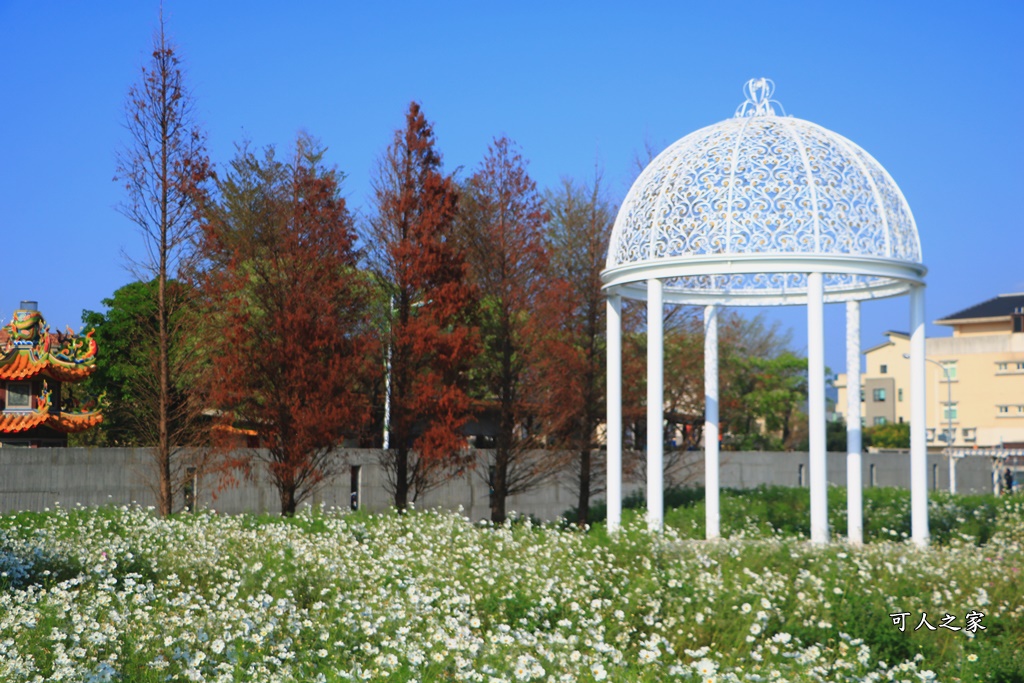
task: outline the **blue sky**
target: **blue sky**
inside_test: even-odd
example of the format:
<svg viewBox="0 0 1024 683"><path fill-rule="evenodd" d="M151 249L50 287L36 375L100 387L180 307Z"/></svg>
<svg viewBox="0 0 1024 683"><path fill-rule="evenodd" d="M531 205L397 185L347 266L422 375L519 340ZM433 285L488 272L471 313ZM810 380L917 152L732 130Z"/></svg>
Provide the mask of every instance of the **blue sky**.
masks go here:
<svg viewBox="0 0 1024 683"><path fill-rule="evenodd" d="M747 78L769 76L787 113L812 121L854 140L883 164L903 190L919 224L927 273L928 322L1001 293L1024 292L1024 224L1019 203L1024 199L1024 2L804 2L518 2L212 2L165 0L168 30L184 59L213 161L224 165L241 139L287 147L304 128L329 146L328 160L348 175L344 189L354 210L367 211L371 170L412 99L420 101L435 127L447 168L471 174L495 136L505 134L518 142L540 187L554 186L563 175L586 180L601 165L613 201L621 202L635 173L634 158L648 143L659 150L687 133L732 116ZM116 149L127 141L121 125L125 95L151 50L159 2L47 2L0 0L0 230L6 275L0 279L0 317L6 320L21 299L36 299L52 327L80 326L81 309L101 309L101 300L132 279L122 254L141 256L142 239L114 207L124 198L114 176ZM908 329L909 301L903 298L863 305L863 348L879 343L885 329ZM837 372L844 368L843 306L827 306L826 362ZM793 329L796 350L805 349L804 309L765 310ZM929 334L949 334L930 325Z"/></svg>

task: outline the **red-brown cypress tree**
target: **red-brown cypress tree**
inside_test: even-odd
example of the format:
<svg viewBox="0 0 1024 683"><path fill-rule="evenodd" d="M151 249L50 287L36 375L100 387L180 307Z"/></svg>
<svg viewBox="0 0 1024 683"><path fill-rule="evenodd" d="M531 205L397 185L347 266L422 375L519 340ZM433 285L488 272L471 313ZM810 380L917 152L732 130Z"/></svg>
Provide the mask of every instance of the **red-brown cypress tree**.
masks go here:
<svg viewBox="0 0 1024 683"><path fill-rule="evenodd" d="M559 320L551 320L551 328L563 330L561 343L550 344L540 359L543 370L538 376L549 389L551 398L543 403L550 407L549 427L558 444L574 453L574 461L570 469L577 489L578 524L587 525L591 495L602 492L604 463L591 458L596 428L604 420L605 366L605 301L600 275L604 267L615 210L602 195L599 175L589 188L565 179L558 190L547 195L547 205L551 216L546 237L551 259L551 280L563 279L566 284L566 304Z"/></svg>
<svg viewBox="0 0 1024 683"><path fill-rule="evenodd" d="M480 319L483 351L475 369L485 399L494 404L498 422L494 453L489 466L491 520L499 524L506 519L506 497L533 488L556 474L561 464L530 451L542 444L540 420L543 412L531 401L530 366L537 335L544 328L537 314L559 299L549 290L548 257L542 236L547 216L535 183L526 172L525 163L512 142L504 137L495 140L479 170L468 181L459 237L467 245L472 279L481 291Z"/></svg>
<svg viewBox="0 0 1024 683"><path fill-rule="evenodd" d="M388 444L382 455L398 510L468 462L463 427L471 414L471 402L466 390L468 364L476 353L476 333L469 323L476 293L466 282L466 266L463 253L452 237L458 197L453 178L442 173L442 159L435 147L435 136L418 103L409 105L405 128L396 131L393 141L379 161L374 184L376 207L367 235L373 261L389 300L387 322L383 327L390 382Z"/></svg>
<svg viewBox="0 0 1024 683"><path fill-rule="evenodd" d="M137 411L146 415L154 433L152 441L156 478L154 485L159 515L172 513L174 496L186 480L185 469L180 457L181 448L194 444L197 413L189 391L180 391L195 359L185 340L191 332L181 325L192 318L181 314L191 308L191 290L172 284L189 268L194 252L193 246L198 227L194 208L194 187L203 185L210 175L203 134L194 120L194 101L186 85L176 49L166 35L162 12L149 65L142 69L141 80L130 88L125 107L124 125L131 141L117 155L116 181L124 183L127 197L118 210L136 225L144 239L147 257L131 265L139 279L154 282L153 320L139 320L153 344L152 374L131 388L141 398Z"/></svg>
<svg viewBox="0 0 1024 683"><path fill-rule="evenodd" d="M207 264L199 279L211 308L209 317L217 352L212 358L209 372L211 400L230 422L242 422L256 431L264 448L234 462L243 466L251 456L265 459L272 482L279 491L282 515L291 515L322 481L336 473L341 460L332 451L344 437L357 434L367 422L369 403L359 389L374 353L368 282L356 269L354 222L340 194L338 172L322 167L320 149L307 137L300 137L294 162L287 165L276 160L270 147L262 160L243 147L227 175L219 181L220 201L207 207L203 246Z"/></svg>

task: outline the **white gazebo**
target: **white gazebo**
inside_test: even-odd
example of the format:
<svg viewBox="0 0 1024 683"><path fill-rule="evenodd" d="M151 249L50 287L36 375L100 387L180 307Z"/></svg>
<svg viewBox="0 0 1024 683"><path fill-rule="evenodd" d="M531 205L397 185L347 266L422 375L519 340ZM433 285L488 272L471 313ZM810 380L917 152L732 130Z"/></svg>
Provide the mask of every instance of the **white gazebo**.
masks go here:
<svg viewBox="0 0 1024 683"><path fill-rule="evenodd" d="M925 422L925 379L924 277L920 241L911 210L894 180L874 158L850 140L808 121L786 116L772 96L773 82L755 78L745 85L746 98L733 117L685 136L655 158L634 183L622 205L613 229L603 279L608 311L608 399L607 403L608 525L614 531L621 523L622 382L621 297L647 300L647 495L649 527L660 530L663 518L663 303L705 306L705 469L707 539L719 537L719 444L717 311L719 306L807 305L811 516L811 541L828 542L823 304L845 301L847 320L849 541L862 543L859 302L909 293L911 341L911 449L912 539L920 545L928 542Z"/></svg>

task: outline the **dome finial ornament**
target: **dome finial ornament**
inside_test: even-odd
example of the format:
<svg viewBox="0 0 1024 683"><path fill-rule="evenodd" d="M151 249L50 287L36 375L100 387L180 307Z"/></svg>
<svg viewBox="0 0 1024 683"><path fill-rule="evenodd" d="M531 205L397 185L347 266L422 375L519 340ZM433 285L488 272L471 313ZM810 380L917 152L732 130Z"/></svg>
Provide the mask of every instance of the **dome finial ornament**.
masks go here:
<svg viewBox="0 0 1024 683"><path fill-rule="evenodd" d="M773 116L778 115L773 105L777 105L782 115L786 115L784 109L779 101L771 99L775 86L774 82L767 78L748 79L743 89L746 99L737 109L735 113L735 117L764 116Z"/></svg>

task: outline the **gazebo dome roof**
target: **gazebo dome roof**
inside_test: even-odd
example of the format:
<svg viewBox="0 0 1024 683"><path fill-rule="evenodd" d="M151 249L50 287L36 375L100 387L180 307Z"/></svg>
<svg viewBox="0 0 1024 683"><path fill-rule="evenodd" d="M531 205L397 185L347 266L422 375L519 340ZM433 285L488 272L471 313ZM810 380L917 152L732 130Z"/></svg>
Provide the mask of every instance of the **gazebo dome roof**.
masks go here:
<svg viewBox="0 0 1024 683"><path fill-rule="evenodd" d="M823 272L825 301L861 300L903 294L924 276L919 236L911 210L895 181L873 157L851 141L814 123L777 113L770 79L753 79L744 86L747 98L732 118L691 133L667 148L645 168L624 199L612 232L604 277L605 286L632 298L645 298L647 279L662 279L665 301L692 304L764 305L805 303L808 272Z"/></svg>

